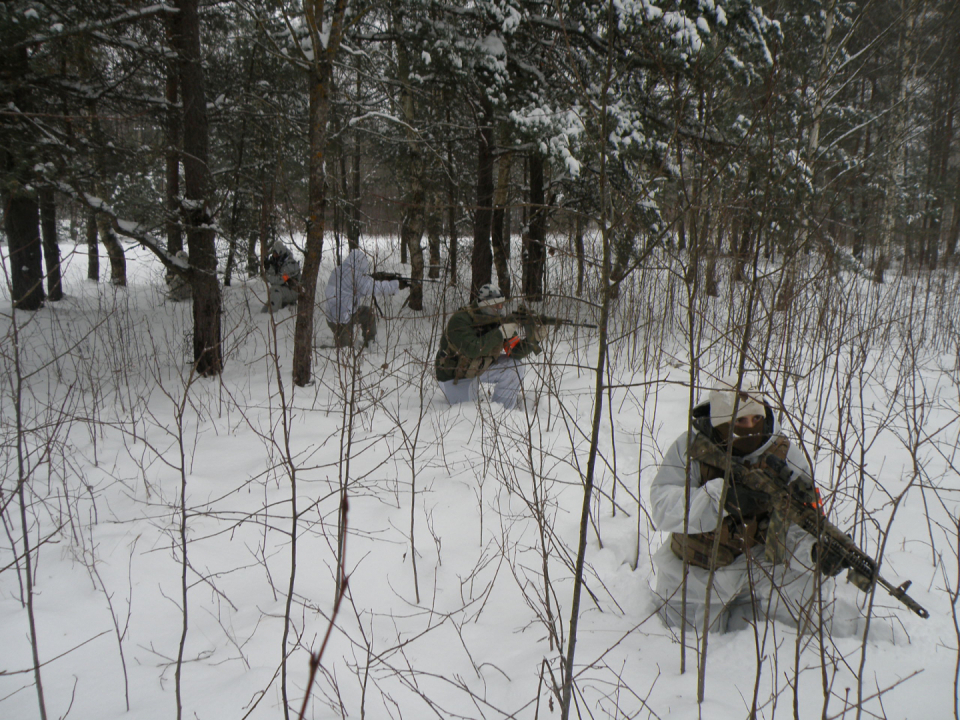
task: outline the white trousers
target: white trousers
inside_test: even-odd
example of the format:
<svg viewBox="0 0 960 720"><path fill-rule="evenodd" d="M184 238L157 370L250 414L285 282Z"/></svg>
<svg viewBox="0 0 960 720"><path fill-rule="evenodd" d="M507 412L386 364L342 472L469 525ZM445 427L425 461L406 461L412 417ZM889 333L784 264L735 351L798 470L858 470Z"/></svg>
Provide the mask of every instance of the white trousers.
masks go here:
<svg viewBox="0 0 960 720"><path fill-rule="evenodd" d="M742 554L730 565L716 569L712 589L710 607L710 630L717 632L742 629L756 621L762 623L765 618L774 619L807 632L811 630L810 622L817 622L814 598L814 573L796 555L787 563L774 566L763 560L763 545L752 549L752 558ZM659 612L669 626L678 627L681 623L681 586L683 570L682 562L670 549L668 540L654 555L657 571L656 593L663 604ZM686 621L698 635L704 628L708 569L690 566L687 581Z"/></svg>
<svg viewBox="0 0 960 720"><path fill-rule="evenodd" d="M261 312L265 313L270 311L271 307L275 313L287 306L296 304L297 300L297 293L296 289L285 284L280 285L270 285L268 302L264 304Z"/></svg>
<svg viewBox="0 0 960 720"><path fill-rule="evenodd" d="M492 385L491 399L509 409L517 407L520 397L524 368L520 362L503 354L480 376L470 379L444 381L439 384L446 398L451 405L469 401L476 402L480 396L480 384Z"/></svg>

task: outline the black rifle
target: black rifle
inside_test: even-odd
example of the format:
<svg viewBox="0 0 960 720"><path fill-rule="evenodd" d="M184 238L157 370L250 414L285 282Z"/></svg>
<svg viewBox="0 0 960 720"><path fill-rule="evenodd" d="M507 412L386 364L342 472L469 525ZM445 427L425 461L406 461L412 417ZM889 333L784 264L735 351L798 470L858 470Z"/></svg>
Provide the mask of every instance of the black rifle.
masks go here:
<svg viewBox="0 0 960 720"><path fill-rule="evenodd" d="M265 269L271 269L275 272L279 273L281 265L282 256L275 252L271 252L264 262Z"/></svg>
<svg viewBox="0 0 960 720"><path fill-rule="evenodd" d="M823 514L813 479L788 465L785 461L771 454L765 454L755 466L747 466L734 460L730 467L730 483L769 494L774 513L780 513L785 523L794 524L818 540L817 553L822 558L831 555L841 558L842 566L848 570L847 579L863 592L869 593L875 584L884 588L888 593L922 618L929 618L929 613L906 593L912 582L908 580L898 586L894 586L879 575L876 563L855 544L849 536L830 522ZM691 457L718 468L727 468L727 452L701 432L697 432L690 449Z"/></svg>
<svg viewBox="0 0 960 720"><path fill-rule="evenodd" d="M291 256L288 254L283 254L271 252L264 263L265 270L270 270L279 275L283 266ZM284 275L281 276L282 284L292 287L298 285L300 278L299 269L296 275L292 276Z"/></svg>
<svg viewBox="0 0 960 720"><path fill-rule="evenodd" d="M499 321L503 323L515 323L519 325L526 325L530 324L554 326L567 326L589 328L597 328L597 324L583 323L576 322L569 319L538 314L529 310L523 306L519 306L516 310L500 318Z"/></svg>
<svg viewBox="0 0 960 720"><path fill-rule="evenodd" d="M394 280L399 281L401 290L413 283L418 282L425 282L440 283L442 280L428 278L416 279L396 273L381 271L372 271L369 276L376 281L390 281Z"/></svg>

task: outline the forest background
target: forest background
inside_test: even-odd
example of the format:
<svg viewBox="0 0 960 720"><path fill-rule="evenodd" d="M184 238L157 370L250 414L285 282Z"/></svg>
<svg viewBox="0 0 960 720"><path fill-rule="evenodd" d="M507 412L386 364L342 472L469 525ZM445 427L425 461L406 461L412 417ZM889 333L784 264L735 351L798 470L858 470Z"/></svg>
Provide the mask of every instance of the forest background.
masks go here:
<svg viewBox="0 0 960 720"><path fill-rule="evenodd" d="M873 600L836 590L855 643L796 637L768 658L761 625L750 639L752 684L730 678L745 714L886 715L899 685L921 670L936 679L916 695L957 716L957 352L956 255L960 224L960 181L954 120L960 86L960 10L949 0L838 2L347 2L8 2L0 7L0 139L6 284L3 425L4 602L28 643L3 676L23 684L3 701L19 704L32 687L35 712L47 717L43 678L78 642L47 651L42 632L64 606L36 607L47 561L79 568L101 600L122 661L134 598L132 572L104 579L98 515L120 495L157 511L181 582L177 597L179 644L159 652L159 697L174 691L173 711L141 697L144 716L187 713L181 694L190 667L221 664L215 650L190 648L190 606L203 586L231 606L246 589L221 590L214 574L189 559L204 552L199 521L239 511L263 532L256 563L282 603L242 626L277 632L278 661L249 687L243 712L222 705L235 690L211 691L206 700L230 718L262 707L296 716L317 634L304 635L347 591L349 545L399 527L394 517L340 515L341 504L357 487L357 439L406 473L361 470L375 497L389 481L409 518L404 558L417 578L415 518L436 506L418 497L418 467L476 467L477 504L485 508L481 479L490 476L521 509L498 503L497 524L533 527L524 543L491 540L523 597L504 612L506 635L539 622L541 646L510 663L490 660L508 641L459 637L478 685L457 676L454 710L420 683L444 672L406 660L385 674L442 716L540 715L540 698L563 714L665 715L670 701L647 702L657 674L669 663L681 674L661 683L670 698L692 672L698 677L691 712L705 713L708 642L678 636L675 654L651 611L648 546L660 542L645 517L642 480L714 374L762 367L769 390L787 410L840 522L870 553L914 574L937 631L887 612L887 645L917 636L951 655L949 666L896 668L907 654L876 646L862 620L873 615ZM599 325L594 334L561 332L539 367L521 428L502 429L499 415L480 406L457 438L460 451L481 439L476 454L450 459L436 416L429 359L443 317L491 279L520 302ZM315 291L344 249L361 245L415 280L402 306L385 309L397 333L382 340L383 361L327 354ZM223 499L254 482L262 489L259 509L212 509L186 492L198 463L224 461L198 438L222 432L243 439L237 423L252 428L270 462L238 470ZM598 610L647 614L621 631L639 647L650 632L658 670L632 674L576 656L583 600ZM339 625L356 656L343 666L360 678L360 701L340 693L335 671L324 665L326 703L311 713L365 714L368 682L377 683L383 713L416 714L375 671L385 655ZM277 238L296 248L304 270L296 313L253 320L263 252ZM486 695L488 662L511 680L536 657L533 688L510 708L464 707ZM300 533L326 548L324 586L307 594L296 583ZM618 569L598 567L609 517L628 520L612 565L630 567L629 602L617 601ZM183 274L194 291L186 311L157 304L156 286L164 272ZM336 416L315 453L293 429L319 409ZM125 451L103 480L89 480L103 441ZM397 356L402 358L395 410L377 393ZM362 633L370 616L397 618L397 607L369 609L359 604L349 630ZM303 478L331 483L328 496L299 497ZM248 380L249 395L238 403L228 364ZM820 684L812 696L795 680L812 666ZM862 670L872 656L884 676L865 688ZM244 667L251 664L234 632L219 624ZM532 490L516 497L518 467L528 472ZM55 715L65 714L71 690L59 687ZM176 487L154 474L157 462L174 471ZM861 651L849 685L834 686ZM438 574L442 533L430 534ZM545 472L543 458L556 459L565 472ZM471 586L460 612L484 595ZM277 547L286 553L284 572L272 564ZM394 418L390 432L373 420Z"/></svg>

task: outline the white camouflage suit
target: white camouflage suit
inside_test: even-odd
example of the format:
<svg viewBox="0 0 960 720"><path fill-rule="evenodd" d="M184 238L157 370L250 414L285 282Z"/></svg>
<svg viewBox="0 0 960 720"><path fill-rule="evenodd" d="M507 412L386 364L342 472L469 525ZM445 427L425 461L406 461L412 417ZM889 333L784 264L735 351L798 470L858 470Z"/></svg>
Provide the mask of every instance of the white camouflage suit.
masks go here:
<svg viewBox="0 0 960 720"><path fill-rule="evenodd" d="M328 280L325 290L325 298L323 308L328 324L334 334L335 344L339 347L353 345L353 328L355 324L361 327L364 343L374 342L376 335L376 315L373 309L364 303L371 297L396 295L399 290L398 280L388 280L376 281L370 276L370 262L365 253L359 249L352 249L339 266L335 267Z"/></svg>
<svg viewBox="0 0 960 720"><path fill-rule="evenodd" d="M815 540L796 526L791 526L787 535L787 562L774 566L764 559L765 545L756 545L748 552L741 554L730 565L716 568L710 605L711 631L723 631L743 628L754 619L755 610L760 623L764 615L797 626L798 606L811 599L815 588L811 549ZM664 533L682 533L684 529L684 496L688 434L684 431L667 451L650 488L652 516L658 530ZM679 627L681 619L681 588L684 562L672 551L669 536L654 556L656 571L656 594L663 605L659 612L669 626ZM717 528L723 478L712 479L702 486L699 462L690 462L690 505L688 533L712 532ZM709 569L689 564L686 601L686 617L698 634L703 631ZM773 430L762 447L742 458L747 464L757 459L768 450L781 430L771 410L766 407L766 427ZM791 442L786 459L789 464L809 474L809 467L802 453ZM709 414L709 402L694 408L694 415Z"/></svg>
<svg viewBox="0 0 960 720"><path fill-rule="evenodd" d="M281 241L276 241L265 263L265 277L268 287L268 298L260 312L265 313L270 311L277 312L283 308L297 304L301 268L300 264Z"/></svg>

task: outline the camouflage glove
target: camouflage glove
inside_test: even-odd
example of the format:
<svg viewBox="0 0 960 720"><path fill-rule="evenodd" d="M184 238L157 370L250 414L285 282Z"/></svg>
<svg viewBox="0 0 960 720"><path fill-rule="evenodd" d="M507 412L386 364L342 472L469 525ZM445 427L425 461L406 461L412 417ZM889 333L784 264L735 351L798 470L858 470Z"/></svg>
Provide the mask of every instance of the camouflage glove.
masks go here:
<svg viewBox="0 0 960 720"><path fill-rule="evenodd" d="M764 492L746 487L732 481L728 490L725 505L726 510L736 517L741 519L757 517L771 510L772 502L771 496Z"/></svg>
<svg viewBox="0 0 960 720"><path fill-rule="evenodd" d="M831 546L827 545L822 555L818 551L820 543L815 543L811 549L811 557L814 564L817 565L819 560L820 572L824 575L830 577L836 577L847 565L845 559L839 551Z"/></svg>
<svg viewBox="0 0 960 720"><path fill-rule="evenodd" d="M547 326L539 324L532 324L528 326L526 333L528 338L535 342L539 342L545 338L547 334Z"/></svg>

